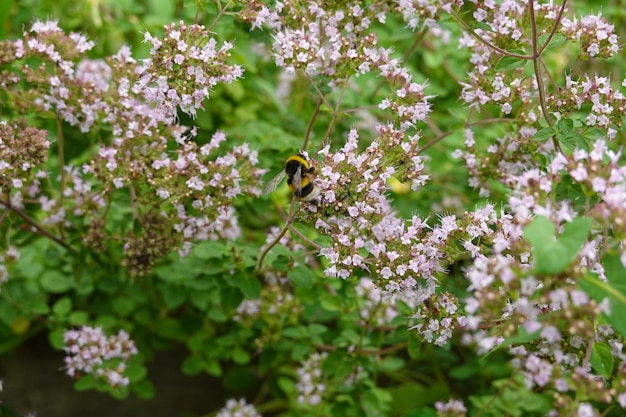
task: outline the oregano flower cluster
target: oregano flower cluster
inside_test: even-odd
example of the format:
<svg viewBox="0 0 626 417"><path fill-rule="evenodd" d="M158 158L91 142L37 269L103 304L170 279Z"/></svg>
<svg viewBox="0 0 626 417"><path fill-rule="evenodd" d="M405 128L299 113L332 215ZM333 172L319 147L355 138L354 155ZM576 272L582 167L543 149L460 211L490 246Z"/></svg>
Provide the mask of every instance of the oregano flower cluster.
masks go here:
<svg viewBox="0 0 626 417"><path fill-rule="evenodd" d="M133 276L146 275L158 259L176 249L188 254L193 241L200 239L233 239L241 234L231 201L243 194L260 195L259 178L265 172L257 167L257 153L246 144L233 147L231 151L219 151L220 144L227 139L221 131L208 138L198 138L198 131L176 123L178 109L193 116L216 84L232 82L243 74L239 66L227 64L229 44L218 46L203 26L179 24L165 27L165 42L146 34L146 40L152 43L151 58L140 62L133 58L128 47L122 47L117 54L103 61L89 61L84 54L95 45L80 34L64 34L55 22L36 22L24 36L5 49L12 51L14 72L3 73L0 83L4 88L15 87L23 80L29 87L8 89L16 102L31 103L41 112L50 113L96 139L98 151L89 162L79 166L66 165L55 175L39 169L46 160L49 145L44 131L22 124L18 128L3 122L4 181L10 181L11 193L5 192L6 203L18 208L24 208L24 200L37 201L46 216L41 223L60 229L83 226L82 217L89 218L83 242L101 251L125 234L124 262ZM128 194L138 227L131 232L110 229L107 225L111 201L119 189ZM60 194L42 185L50 176L61 184ZM42 61L36 69L24 62L35 57ZM198 145L193 139L207 142ZM61 151L63 138L58 137Z"/></svg>
<svg viewBox="0 0 626 417"><path fill-rule="evenodd" d="M63 337L64 344L66 373L71 377L76 378L89 374L96 379L101 379L114 388L129 385L129 379L125 374L127 363L130 358L138 353L136 346L125 331L119 331L116 336L107 337L102 328L84 326L78 329L66 331Z"/></svg>

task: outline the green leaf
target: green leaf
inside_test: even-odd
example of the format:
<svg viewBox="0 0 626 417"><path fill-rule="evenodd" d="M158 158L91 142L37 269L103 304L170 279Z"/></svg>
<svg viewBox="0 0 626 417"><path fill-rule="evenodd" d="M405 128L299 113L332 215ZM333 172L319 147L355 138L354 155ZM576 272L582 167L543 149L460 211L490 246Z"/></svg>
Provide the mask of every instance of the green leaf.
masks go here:
<svg viewBox="0 0 626 417"><path fill-rule="evenodd" d="M307 328L303 326L297 326L295 327L289 327L282 329L282 334L287 337L295 339L299 339L304 338L308 336Z"/></svg>
<svg viewBox="0 0 626 417"><path fill-rule="evenodd" d="M71 325L84 325L88 323L89 321L89 315L87 312L83 311L74 311L69 314L68 320Z"/></svg>
<svg viewBox="0 0 626 417"><path fill-rule="evenodd" d="M259 298L261 292L262 286L260 281L255 277L249 274L245 274L236 274L235 281L238 288L239 288L246 298L250 299L254 299Z"/></svg>
<svg viewBox="0 0 626 417"><path fill-rule="evenodd" d="M298 362L303 361L307 356L311 354L311 346L309 342L305 343L293 343L290 348L291 350L291 359Z"/></svg>
<svg viewBox="0 0 626 417"><path fill-rule="evenodd" d="M542 129L535 133L533 137L534 140L542 142L551 139L555 134L555 130L551 127L547 127Z"/></svg>
<svg viewBox="0 0 626 417"><path fill-rule="evenodd" d="M409 334L408 341L408 353L410 358L412 359L416 359L420 357L421 355L422 347L422 343L419 338L412 334Z"/></svg>
<svg viewBox="0 0 626 417"><path fill-rule="evenodd" d="M556 47L562 44L566 41L566 37L558 33L555 33L550 40L550 42L546 49L548 49ZM538 43L542 48L548 38L548 34L544 34L538 37Z"/></svg>
<svg viewBox="0 0 626 417"><path fill-rule="evenodd" d="M109 329L115 326L117 322L117 318L114 316L110 314L101 314L103 315L99 315L96 319L96 324L104 328L105 329Z"/></svg>
<svg viewBox="0 0 626 417"><path fill-rule="evenodd" d="M42 273L41 280L41 284L42 288L48 292L53 293L61 293L70 290L73 286L73 281L71 277L60 272L55 270L48 270Z"/></svg>
<svg viewBox="0 0 626 417"><path fill-rule="evenodd" d="M184 303L186 299L186 293L185 289L178 285L164 285L163 292L163 296L164 302L167 308L171 310L175 309Z"/></svg>
<svg viewBox="0 0 626 417"><path fill-rule="evenodd" d="M239 306L243 299L243 293L238 289L230 287L225 287L220 291L221 307L227 311L235 308Z"/></svg>
<svg viewBox="0 0 626 417"><path fill-rule="evenodd" d="M550 241L555 241L554 235L555 231L555 226L550 220L543 216L537 216L530 224L524 228L524 235L534 248L532 249L541 249L550 243Z"/></svg>
<svg viewBox="0 0 626 417"><path fill-rule="evenodd" d="M232 316L226 314L223 310L215 308L213 308L208 310L207 314L207 318L217 323L223 323L228 321L232 319ZM242 296L241 301L243 298Z"/></svg>
<svg viewBox="0 0 626 417"><path fill-rule="evenodd" d="M135 302L133 299L126 297L117 297L112 300L111 305L114 312L121 316L127 316L134 310L135 306Z"/></svg>
<svg viewBox="0 0 626 417"><path fill-rule="evenodd" d="M384 411L388 409L388 405L392 398L390 393L386 390L380 388L374 387L369 390L364 392L361 397L360 401L364 410L370 410L365 414L368 416L385 415Z"/></svg>
<svg viewBox="0 0 626 417"><path fill-rule="evenodd" d="M295 286L300 287L307 289L312 287L313 281L313 273L309 267L302 265L292 269L288 274L288 277Z"/></svg>
<svg viewBox="0 0 626 417"><path fill-rule="evenodd" d="M586 138L580 134L575 132L565 134L563 135L557 134L557 137L560 143L566 148L572 151L578 149L582 149L588 151L590 150L590 146Z"/></svg>
<svg viewBox="0 0 626 417"><path fill-rule="evenodd" d="M286 394L289 395L295 393L295 385L294 381L290 378L281 376L279 376L277 380L277 384L280 389Z"/></svg>
<svg viewBox="0 0 626 417"><path fill-rule="evenodd" d="M32 279L36 279L41 276L44 270L43 262L40 261L40 258L35 258L35 254L28 252L25 255L21 256L16 266L16 270L22 275L27 278Z"/></svg>
<svg viewBox="0 0 626 417"><path fill-rule="evenodd" d="M557 131L561 133L568 134L572 132L574 127L574 123L572 119L564 118L566 119L561 119L557 122L556 127Z"/></svg>
<svg viewBox="0 0 626 417"><path fill-rule="evenodd" d="M587 218L578 218L569 223L564 226L564 230L558 240L555 238L555 226L550 220L542 216L538 216L529 225L524 228L524 236L531 244L533 248L533 254L535 262L535 272L542 274L558 274L567 268L571 263L584 243L589 231L591 227L591 219Z"/></svg>
<svg viewBox="0 0 626 417"><path fill-rule="evenodd" d="M501 343L496 346L482 357L483 360L493 353L510 345L522 345L531 342L535 340L540 336L541 330L537 330L529 334L524 326L518 326L518 330L516 334L512 336L505 338L502 343Z"/></svg>
<svg viewBox="0 0 626 417"><path fill-rule="evenodd" d="M52 310L55 315L59 317L63 317L69 314L72 309L73 304L71 299L68 297L63 297L53 304Z"/></svg>
<svg viewBox="0 0 626 417"><path fill-rule="evenodd" d="M111 397L117 400L121 400L125 398L129 395L130 389L128 386L116 387L114 388L109 386L106 382L102 381L98 381L98 385L97 389L103 389L111 395Z"/></svg>
<svg viewBox="0 0 626 417"><path fill-rule="evenodd" d="M610 282L618 285L623 282L624 273L626 269L621 261L620 256L615 255L611 254L612 255L606 255L602 258L601 262L604 268L607 279Z"/></svg>
<svg viewBox="0 0 626 417"><path fill-rule="evenodd" d="M146 7L150 12L150 17L161 22L165 22L172 21L175 15L175 4L170 1L162 0L146 0Z"/></svg>
<svg viewBox="0 0 626 417"><path fill-rule="evenodd" d="M320 298L320 306L325 310L330 312L341 311L343 304L342 300L338 296L325 292Z"/></svg>
<svg viewBox="0 0 626 417"><path fill-rule="evenodd" d="M437 413L432 406L432 401L447 399L450 395L449 387L436 380L424 385L420 385L413 383L406 383L393 386L387 390L392 395L392 399L391 403L392 411L389 415L420 417L437 417ZM428 407L428 411L421 407ZM413 413L419 408L419 412Z"/></svg>
<svg viewBox="0 0 626 417"><path fill-rule="evenodd" d="M471 364L464 364L457 366L453 368L448 372L450 377L457 380L462 381L466 381L471 378L476 377L479 371L478 367L473 363Z"/></svg>
<svg viewBox="0 0 626 417"><path fill-rule="evenodd" d="M209 332L206 331L206 329L200 329L191 335L187 340L187 345L190 351L196 353L203 351L207 348L206 344L209 340L211 338Z"/></svg>
<svg viewBox="0 0 626 417"><path fill-rule="evenodd" d="M519 326L518 331L515 335L505 338L503 342L498 345L496 349L500 349L506 347L510 345L517 345L526 344L535 340L539 337L541 330L529 333L524 326Z"/></svg>
<svg viewBox="0 0 626 417"><path fill-rule="evenodd" d="M590 360L590 362L596 372L597 372L606 379L609 379L612 373L614 364L614 358L609 345L605 343L599 343L597 342L593 345Z"/></svg>
<svg viewBox="0 0 626 417"><path fill-rule="evenodd" d="M547 415L552 406L552 402L547 399L546 397L535 393L522 391L520 399L514 402L515 405L519 404L521 409L527 412L534 412L540 415ZM523 415L528 413L522 413Z"/></svg>
<svg viewBox="0 0 626 417"><path fill-rule="evenodd" d="M320 324L316 323L312 323L308 325L308 333L313 336L315 335L315 336L323 334L327 332L328 330L327 326Z"/></svg>
<svg viewBox="0 0 626 417"><path fill-rule="evenodd" d="M596 301L599 303L608 298L610 306L610 311L607 315L607 320L617 332L626 337L626 322L623 317L626 317L626 281L623 276L626 276L626 269L621 263L619 256L613 255L607 255L602 260L607 278L607 282L602 281L596 276L592 274L585 275L579 282L580 287Z"/></svg>
<svg viewBox="0 0 626 417"><path fill-rule="evenodd" d="M151 381L147 379L144 379L134 384L133 383L132 388L136 395L141 399L150 399L154 397L156 392L154 386Z"/></svg>
<svg viewBox="0 0 626 417"><path fill-rule="evenodd" d="M335 346L358 345L360 341L360 335L355 330L351 329L344 329L336 340L334 344Z"/></svg>
<svg viewBox="0 0 626 417"><path fill-rule="evenodd" d="M399 357L389 356L384 358L380 364L380 369L383 371L396 371L402 369L405 365L405 361Z"/></svg>
<svg viewBox="0 0 626 417"><path fill-rule="evenodd" d="M204 241L194 247L193 256L203 260L213 259L220 258L227 253L227 249L223 243L218 241Z"/></svg>
<svg viewBox="0 0 626 417"><path fill-rule="evenodd" d="M495 67L495 71L501 72L508 71L523 67L530 61L526 60L509 56L503 56L498 62Z"/></svg>
<svg viewBox="0 0 626 417"><path fill-rule="evenodd" d="M164 318L156 322L156 328L157 334L167 338L174 339L179 339L183 334L180 321L173 318Z"/></svg>
<svg viewBox="0 0 626 417"><path fill-rule="evenodd" d="M210 360L204 363L204 370L210 375L217 376L215 377L220 377L223 373L220 363L216 360Z"/></svg>
<svg viewBox="0 0 626 417"><path fill-rule="evenodd" d="M249 353L243 349L242 349L238 347L232 351L231 356L233 360L236 364L243 365L244 365L250 362L251 357Z"/></svg>
<svg viewBox="0 0 626 417"><path fill-rule="evenodd" d="M146 367L140 364L137 363L128 365L123 374L128 377L131 382L136 382L142 380L146 378L148 372Z"/></svg>
<svg viewBox="0 0 626 417"><path fill-rule="evenodd" d="M181 367L182 371L185 375L197 375L201 373L204 369L204 361L199 356L195 355L188 355L184 360Z"/></svg>
<svg viewBox="0 0 626 417"><path fill-rule="evenodd" d="M566 224L562 233L559 238L558 242L566 248L567 256L573 259L582 247L586 240L592 225L592 219L584 217L580 217Z"/></svg>
<svg viewBox="0 0 626 417"><path fill-rule="evenodd" d="M14 0L0 0L0 22L3 22L0 25L0 39L7 39L7 29L11 26L5 23L9 21L9 17L13 12Z"/></svg>
<svg viewBox="0 0 626 417"><path fill-rule="evenodd" d="M33 300L33 301L26 304L31 312L41 315L46 315L50 312L50 308L47 302L48 301L40 300Z"/></svg>
<svg viewBox="0 0 626 417"><path fill-rule="evenodd" d="M480 29L489 32L494 32L492 26L484 22L471 22L473 23L472 28L475 29Z"/></svg>
<svg viewBox="0 0 626 417"><path fill-rule="evenodd" d="M209 304L211 298L211 294L207 291L194 291L189 294L189 297L192 305L200 310L206 310Z"/></svg>
<svg viewBox="0 0 626 417"><path fill-rule="evenodd" d="M63 337L65 329L61 327L57 327L48 333L48 338L52 347L59 350L63 348L64 344L64 339Z"/></svg>
<svg viewBox="0 0 626 417"><path fill-rule="evenodd" d="M83 376L75 382L74 387L77 391L83 391L95 388L96 387L96 383L94 379L91 375L88 374Z"/></svg>

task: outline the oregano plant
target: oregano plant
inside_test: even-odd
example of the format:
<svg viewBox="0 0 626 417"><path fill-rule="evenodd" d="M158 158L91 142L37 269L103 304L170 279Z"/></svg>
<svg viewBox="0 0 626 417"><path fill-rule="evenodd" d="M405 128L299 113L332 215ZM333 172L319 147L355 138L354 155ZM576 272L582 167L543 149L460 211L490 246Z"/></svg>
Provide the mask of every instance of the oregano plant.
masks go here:
<svg viewBox="0 0 626 417"><path fill-rule="evenodd" d="M157 395L147 368L156 351L186 347L181 372L186 375L208 374L220 380L229 397L212 399L216 416L626 416L626 325L626 171L623 158L626 79L620 40L624 17L617 9L591 10L585 2L297 1L217 2L180 2L182 7L163 10L159 26L146 10L132 33L95 18L79 24L60 13L33 17L0 33L0 336L5 351L17 350L35 334L46 334L53 348L66 354L57 378L73 378L77 390L96 389L123 401L131 392L147 400ZM7 13L22 17L25 5L18 1ZM101 26L101 39L86 35Z"/></svg>

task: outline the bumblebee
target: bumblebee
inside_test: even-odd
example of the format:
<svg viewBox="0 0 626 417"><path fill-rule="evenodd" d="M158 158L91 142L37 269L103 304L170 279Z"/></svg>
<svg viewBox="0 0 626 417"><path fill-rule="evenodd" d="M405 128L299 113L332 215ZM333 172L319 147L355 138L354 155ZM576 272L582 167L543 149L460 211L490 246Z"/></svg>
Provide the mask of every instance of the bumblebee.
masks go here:
<svg viewBox="0 0 626 417"><path fill-rule="evenodd" d="M268 194L275 190L279 183L286 177L288 186L292 192L299 200L306 201L310 201L317 197L320 193L319 189L315 186L314 182L315 166L306 153L302 151L296 155L288 157L285 164L285 169L282 171L265 186L262 194Z"/></svg>

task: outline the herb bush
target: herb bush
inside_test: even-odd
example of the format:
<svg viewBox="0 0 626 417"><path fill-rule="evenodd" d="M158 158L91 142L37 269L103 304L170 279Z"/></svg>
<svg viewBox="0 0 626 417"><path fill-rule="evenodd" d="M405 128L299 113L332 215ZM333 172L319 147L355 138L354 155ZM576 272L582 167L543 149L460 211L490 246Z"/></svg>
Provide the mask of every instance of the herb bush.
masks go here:
<svg viewBox="0 0 626 417"><path fill-rule="evenodd" d="M5 353L44 331L52 347L66 353L58 378L73 378L78 390L95 389L122 400L131 393L145 399L156 395L146 368L155 352L184 344L188 353L180 368L185 375L205 373L221 378L231 397L209 416L626 416L626 365L623 343L626 332L626 172L623 161L626 80L618 30L625 25L619 3L601 6L580 1L567 3L398 1L170 2L71 3L59 2L1 1L0 82L0 335ZM311 201L297 200L284 182L269 194L263 186L284 169L286 158L307 151L315 171L307 175L319 195Z"/></svg>

